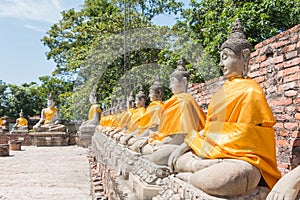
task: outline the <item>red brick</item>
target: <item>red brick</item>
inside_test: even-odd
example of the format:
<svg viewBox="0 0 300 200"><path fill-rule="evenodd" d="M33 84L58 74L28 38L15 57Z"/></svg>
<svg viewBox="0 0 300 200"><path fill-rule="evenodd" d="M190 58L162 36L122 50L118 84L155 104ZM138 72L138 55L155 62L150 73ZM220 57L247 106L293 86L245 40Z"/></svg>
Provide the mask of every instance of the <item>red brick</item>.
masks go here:
<svg viewBox="0 0 300 200"><path fill-rule="evenodd" d="M291 120L292 116L291 116L287 114L275 114L275 119L278 121L282 121Z"/></svg>
<svg viewBox="0 0 300 200"><path fill-rule="evenodd" d="M261 77L257 77L252 80L254 80L258 83L260 83L264 81L265 79L265 77L263 76Z"/></svg>
<svg viewBox="0 0 300 200"><path fill-rule="evenodd" d="M274 108L272 106L272 112L275 113L282 113L283 111L283 106L278 107Z"/></svg>
<svg viewBox="0 0 300 200"><path fill-rule="evenodd" d="M300 73L297 73L287 76L284 77L284 82L290 82L295 81L300 79Z"/></svg>
<svg viewBox="0 0 300 200"><path fill-rule="evenodd" d="M277 123L274 125L274 128L279 129L285 128L284 127L283 123Z"/></svg>
<svg viewBox="0 0 300 200"><path fill-rule="evenodd" d="M254 71L258 69L259 68L259 64L252 64L254 65L249 66L250 71Z"/></svg>
<svg viewBox="0 0 300 200"><path fill-rule="evenodd" d="M287 68L292 66L299 65L300 63L300 57L296 57L298 58L295 58L286 62L285 63L284 68Z"/></svg>
<svg viewBox="0 0 300 200"><path fill-rule="evenodd" d="M298 127L298 123L294 122L293 123L287 122L289 123L284 123L284 127L289 130L296 130Z"/></svg>
<svg viewBox="0 0 300 200"><path fill-rule="evenodd" d="M275 64L275 69L280 70L285 67L284 66L285 63L277 63L279 64Z"/></svg>
<svg viewBox="0 0 300 200"><path fill-rule="evenodd" d="M295 34L295 33L291 35L290 40L292 43L295 43L298 41L299 37L298 38L298 33ZM296 45L297 44L295 44L295 45Z"/></svg>
<svg viewBox="0 0 300 200"><path fill-rule="evenodd" d="M289 132L287 131L277 130L276 128L277 132L276 130L277 135L284 137L288 136L289 134Z"/></svg>
<svg viewBox="0 0 300 200"><path fill-rule="evenodd" d="M290 97L297 96L298 92L294 90L291 90L287 91L284 93L286 97Z"/></svg>
<svg viewBox="0 0 300 200"><path fill-rule="evenodd" d="M299 48L300 46L300 41L298 41L297 44L297 48Z"/></svg>
<svg viewBox="0 0 300 200"><path fill-rule="evenodd" d="M290 98L286 99L284 99L274 100L270 101L270 106L275 106L288 105L292 103L292 99Z"/></svg>
<svg viewBox="0 0 300 200"><path fill-rule="evenodd" d="M295 49L296 48L296 44L291 44L287 46L285 46L282 50L282 52L289 52Z"/></svg>
<svg viewBox="0 0 300 200"><path fill-rule="evenodd" d="M296 138L299 137L300 137L300 131L298 130L294 131L293 130L292 137Z"/></svg>
<svg viewBox="0 0 300 200"><path fill-rule="evenodd" d="M273 44L274 48L278 49L276 48L281 47L288 44L290 42L287 40L283 40L278 42L277 42Z"/></svg>
<svg viewBox="0 0 300 200"><path fill-rule="evenodd" d="M288 52L285 54L285 58L288 60L291 60L289 59L294 58L298 56L298 51L296 50L294 51Z"/></svg>
<svg viewBox="0 0 300 200"><path fill-rule="evenodd" d="M263 43L261 41L260 43L256 44L254 48L257 50L258 49L262 47L263 45Z"/></svg>
<svg viewBox="0 0 300 200"><path fill-rule="evenodd" d="M288 143L288 141L286 140L276 140L276 144L279 146L286 146Z"/></svg>
<svg viewBox="0 0 300 200"><path fill-rule="evenodd" d="M258 55L258 50L255 50L257 51L252 52L250 56L250 58L252 58Z"/></svg>
<svg viewBox="0 0 300 200"><path fill-rule="evenodd" d="M294 118L296 119L294 120L300 120L300 113L296 113Z"/></svg>
<svg viewBox="0 0 300 200"><path fill-rule="evenodd" d="M300 98L297 98L293 100L293 104L297 104L300 103Z"/></svg>
<svg viewBox="0 0 300 200"><path fill-rule="evenodd" d="M290 83L286 83L282 85L284 91L291 90L289 89L294 89L296 86L297 88L296 83L297 82L288 82Z"/></svg>
<svg viewBox="0 0 300 200"><path fill-rule="evenodd" d="M278 163L278 168L285 169L289 168L289 165L286 163Z"/></svg>
<svg viewBox="0 0 300 200"><path fill-rule="evenodd" d="M300 67L299 66L295 66L293 67L292 67L284 69L284 75L288 75L294 73L300 73Z"/></svg>
<svg viewBox="0 0 300 200"><path fill-rule="evenodd" d="M266 55L260 55L262 56L258 56L256 60L256 62L261 62L266 60Z"/></svg>

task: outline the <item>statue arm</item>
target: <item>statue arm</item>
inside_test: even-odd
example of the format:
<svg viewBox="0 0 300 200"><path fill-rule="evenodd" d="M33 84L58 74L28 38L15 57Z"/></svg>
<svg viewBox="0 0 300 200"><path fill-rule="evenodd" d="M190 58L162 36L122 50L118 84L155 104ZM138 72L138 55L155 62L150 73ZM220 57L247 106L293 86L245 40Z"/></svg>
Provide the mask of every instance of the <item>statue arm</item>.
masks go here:
<svg viewBox="0 0 300 200"><path fill-rule="evenodd" d="M13 128L17 127L19 120L20 119L17 119L15 124L14 124Z"/></svg>
<svg viewBox="0 0 300 200"><path fill-rule="evenodd" d="M184 142L169 156L168 165L171 171L174 171L177 159L186 152L191 149L187 143L185 142Z"/></svg>
<svg viewBox="0 0 300 200"><path fill-rule="evenodd" d="M53 122L55 123L53 124L59 124L60 122L60 114L58 110L57 110L55 115L52 121Z"/></svg>
<svg viewBox="0 0 300 200"><path fill-rule="evenodd" d="M45 110L43 109L41 113L41 117L39 121L34 127L40 127L43 122L44 122L46 118L45 114Z"/></svg>

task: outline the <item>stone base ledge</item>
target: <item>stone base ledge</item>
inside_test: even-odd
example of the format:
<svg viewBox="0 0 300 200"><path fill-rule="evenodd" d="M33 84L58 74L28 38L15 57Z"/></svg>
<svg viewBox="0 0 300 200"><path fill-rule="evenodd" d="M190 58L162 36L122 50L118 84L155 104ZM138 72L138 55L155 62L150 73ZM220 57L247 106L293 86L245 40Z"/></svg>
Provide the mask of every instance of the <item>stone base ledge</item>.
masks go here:
<svg viewBox="0 0 300 200"><path fill-rule="evenodd" d="M31 141L33 146L67 146L69 143L69 134L68 134L64 132L34 132L28 134L32 137Z"/></svg>

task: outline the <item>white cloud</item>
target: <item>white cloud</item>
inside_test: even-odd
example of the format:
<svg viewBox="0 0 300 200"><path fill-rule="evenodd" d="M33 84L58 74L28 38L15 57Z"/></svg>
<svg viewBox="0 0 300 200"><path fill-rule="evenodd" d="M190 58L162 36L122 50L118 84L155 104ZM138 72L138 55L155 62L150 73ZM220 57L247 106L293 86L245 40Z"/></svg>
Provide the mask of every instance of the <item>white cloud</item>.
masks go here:
<svg viewBox="0 0 300 200"><path fill-rule="evenodd" d="M46 33L47 30L40 27L27 24L23 26L25 26L25 27L35 31L40 32Z"/></svg>
<svg viewBox="0 0 300 200"><path fill-rule="evenodd" d="M17 18L21 19L39 21L44 22L53 23L57 22L60 18L60 12L63 10L60 4L59 0L1 0L0 5L0 17L6 17Z"/></svg>

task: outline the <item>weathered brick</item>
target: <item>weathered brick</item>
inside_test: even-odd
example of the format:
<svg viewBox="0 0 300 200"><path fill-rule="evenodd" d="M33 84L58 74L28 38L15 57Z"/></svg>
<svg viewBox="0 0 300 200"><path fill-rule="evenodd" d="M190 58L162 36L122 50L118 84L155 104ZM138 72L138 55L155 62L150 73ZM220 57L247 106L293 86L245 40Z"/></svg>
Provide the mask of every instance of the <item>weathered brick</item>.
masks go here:
<svg viewBox="0 0 300 200"><path fill-rule="evenodd" d="M261 41L260 43L256 44L254 48L257 50L258 49L262 47L263 45L263 43Z"/></svg>
<svg viewBox="0 0 300 200"><path fill-rule="evenodd" d="M286 163L279 163L278 166L278 168L285 169L286 169L290 166Z"/></svg>
<svg viewBox="0 0 300 200"><path fill-rule="evenodd" d="M300 98L296 98L293 100L293 104L297 104L300 103Z"/></svg>
<svg viewBox="0 0 300 200"><path fill-rule="evenodd" d="M286 62L285 63L284 68L288 68L292 66L299 65L300 63L300 57L296 57L298 58L295 58Z"/></svg>
<svg viewBox="0 0 300 200"><path fill-rule="evenodd" d="M249 66L250 71L254 71L258 69L259 68L259 64L255 63L255 64Z"/></svg>
<svg viewBox="0 0 300 200"><path fill-rule="evenodd" d="M283 73L284 71L284 75L287 75L295 73L300 73L300 67L299 66L296 66L292 67L284 69Z"/></svg>
<svg viewBox="0 0 300 200"><path fill-rule="evenodd" d="M288 121L292 119L292 116L291 116L287 114L275 114L275 119L278 121Z"/></svg>
<svg viewBox="0 0 300 200"><path fill-rule="evenodd" d="M300 41L298 41L297 44L297 48L299 48L300 46Z"/></svg>
<svg viewBox="0 0 300 200"><path fill-rule="evenodd" d="M288 105L292 103L292 99L290 98L286 98L288 99L283 99L273 100L269 102L270 106L277 106Z"/></svg>
<svg viewBox="0 0 300 200"><path fill-rule="evenodd" d="M298 130L292 132L292 137L296 138L299 137L300 137L300 131Z"/></svg>
<svg viewBox="0 0 300 200"><path fill-rule="evenodd" d="M295 120L300 120L300 113L296 113L294 117Z"/></svg>
<svg viewBox="0 0 300 200"><path fill-rule="evenodd" d="M257 77L252 80L254 80L258 83L260 83L264 81L265 79L265 77L263 76L259 77Z"/></svg>
<svg viewBox="0 0 300 200"><path fill-rule="evenodd" d="M266 55L261 55L256 58L256 62L262 62L266 60Z"/></svg>
<svg viewBox="0 0 300 200"><path fill-rule="evenodd" d="M284 63L278 63L276 64L275 65L275 69L280 70L283 68L284 68Z"/></svg>
<svg viewBox="0 0 300 200"><path fill-rule="evenodd" d="M281 40L283 41L279 41L273 44L274 48L276 48L276 49L283 46L287 45L289 42L288 40Z"/></svg>
<svg viewBox="0 0 300 200"><path fill-rule="evenodd" d="M276 144L280 146L284 146L288 145L288 141L286 140L276 140Z"/></svg>
<svg viewBox="0 0 300 200"><path fill-rule="evenodd" d="M272 112L275 113L282 113L284 109L284 107L282 106L275 106L277 107L272 107Z"/></svg>
<svg viewBox="0 0 300 200"><path fill-rule="evenodd" d="M298 56L298 51L296 50L294 51L288 52L285 54L285 58L288 60L292 58L294 58Z"/></svg>
<svg viewBox="0 0 300 200"><path fill-rule="evenodd" d="M294 90L291 90L287 91L284 93L286 97L290 97L297 96L298 92Z"/></svg>
<svg viewBox="0 0 300 200"><path fill-rule="evenodd" d="M255 51L251 53L250 57L252 58L258 55L259 51L257 50L255 50Z"/></svg>
<svg viewBox="0 0 300 200"><path fill-rule="evenodd" d="M294 82L288 82L290 83L286 83L282 85L284 91L285 91L296 88L296 83Z"/></svg>
<svg viewBox="0 0 300 200"><path fill-rule="evenodd" d="M284 123L284 127L289 130L293 130L292 131L297 129L298 127L298 123L294 122L290 123L292 122L287 122L289 123Z"/></svg>
<svg viewBox="0 0 300 200"><path fill-rule="evenodd" d="M296 48L296 44L289 44L291 45L285 46L282 50L282 52L288 52L292 51Z"/></svg>
<svg viewBox="0 0 300 200"><path fill-rule="evenodd" d="M288 136L289 134L289 132L285 130L280 130L276 131L277 135L284 137Z"/></svg>
<svg viewBox="0 0 300 200"><path fill-rule="evenodd" d="M299 39L298 33L293 33L290 38L290 40L292 43L296 43Z"/></svg>
<svg viewBox="0 0 300 200"><path fill-rule="evenodd" d="M279 129L283 129L284 127L283 123L281 122L277 122L274 126L274 128Z"/></svg>
<svg viewBox="0 0 300 200"><path fill-rule="evenodd" d="M300 79L300 73L294 73L296 74L287 75L289 76L284 76L284 82L290 82L295 81Z"/></svg>

